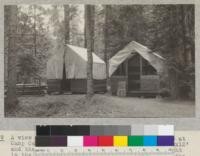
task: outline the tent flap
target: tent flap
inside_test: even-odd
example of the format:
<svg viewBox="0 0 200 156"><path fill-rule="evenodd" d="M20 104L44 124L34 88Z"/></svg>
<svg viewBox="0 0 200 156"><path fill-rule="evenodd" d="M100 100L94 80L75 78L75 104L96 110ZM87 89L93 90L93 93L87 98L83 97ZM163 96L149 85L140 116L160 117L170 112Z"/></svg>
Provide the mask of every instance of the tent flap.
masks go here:
<svg viewBox="0 0 200 156"><path fill-rule="evenodd" d="M136 53L137 53L145 59L159 72L161 72L163 70L164 62L164 58L158 54L154 52L153 52L149 49L141 44L135 41L131 41L126 47L125 45L125 48L121 50L112 57L109 61L109 76L110 76L117 70L118 66L128 58Z"/></svg>

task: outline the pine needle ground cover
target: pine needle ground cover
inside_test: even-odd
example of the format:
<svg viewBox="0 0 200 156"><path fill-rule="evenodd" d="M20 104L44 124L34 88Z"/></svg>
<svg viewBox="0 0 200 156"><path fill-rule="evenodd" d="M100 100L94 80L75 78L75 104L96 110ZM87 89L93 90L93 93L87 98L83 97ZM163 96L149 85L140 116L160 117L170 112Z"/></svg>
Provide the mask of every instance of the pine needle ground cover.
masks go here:
<svg viewBox="0 0 200 156"><path fill-rule="evenodd" d="M75 94L77 95L48 95L39 97L37 96L22 96L18 98L19 104L17 108L11 112L7 113L5 117L63 117L67 118L68 117L89 117L93 118L97 117L101 118L111 118L115 117L119 118L146 117L193 117L195 114L195 106L194 101L172 100L161 99L151 98L142 98L130 97L122 98L114 96L110 96L101 94L96 94L89 103L88 101L87 103L85 95Z"/></svg>

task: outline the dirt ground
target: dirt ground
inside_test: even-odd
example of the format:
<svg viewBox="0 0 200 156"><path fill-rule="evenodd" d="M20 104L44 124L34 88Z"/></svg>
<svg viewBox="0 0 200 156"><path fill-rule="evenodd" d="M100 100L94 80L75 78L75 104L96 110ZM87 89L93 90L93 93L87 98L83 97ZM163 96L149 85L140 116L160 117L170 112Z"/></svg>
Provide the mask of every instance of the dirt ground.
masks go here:
<svg viewBox="0 0 200 156"><path fill-rule="evenodd" d="M125 97L123 98L114 96L102 95L97 94L93 98L90 103L87 103L85 99L85 95L47 95L39 97L35 96L25 96L19 97L19 106L14 111L7 114L7 117L102 117L106 118L115 117L121 117L121 118L125 117L129 118L134 117L193 117L195 114L195 106L194 101L173 101L164 99L152 98L145 98Z"/></svg>

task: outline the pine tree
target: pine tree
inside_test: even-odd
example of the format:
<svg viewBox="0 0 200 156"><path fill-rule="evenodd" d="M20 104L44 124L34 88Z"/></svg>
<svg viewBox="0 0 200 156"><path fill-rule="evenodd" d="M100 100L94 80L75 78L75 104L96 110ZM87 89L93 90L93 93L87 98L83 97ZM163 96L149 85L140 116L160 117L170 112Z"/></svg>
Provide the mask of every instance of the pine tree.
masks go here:
<svg viewBox="0 0 200 156"><path fill-rule="evenodd" d="M111 88L109 72L109 52L108 48L109 38L108 30L109 32L108 28L109 30L109 21L111 6L107 5L104 7L105 11L105 17L104 32L105 47L104 54L104 58L106 65L106 85L107 91L110 95L111 93Z"/></svg>
<svg viewBox="0 0 200 156"><path fill-rule="evenodd" d="M94 6L90 5L85 5L85 23L86 29L85 27L86 35L87 51L87 59L88 57L87 66L87 99L90 100L94 93L93 75L93 58L92 53L94 49L94 8L95 10Z"/></svg>
<svg viewBox="0 0 200 156"><path fill-rule="evenodd" d="M8 32L6 32L8 36L8 88L6 102L5 109L11 111L17 106L17 97L16 92L17 74L17 69L16 71L17 64L17 60L16 56L17 50L16 44L17 26L17 13L18 11L17 6L13 5L9 6L6 6L5 8L7 12L7 15L6 20L8 20L8 28L9 26Z"/></svg>

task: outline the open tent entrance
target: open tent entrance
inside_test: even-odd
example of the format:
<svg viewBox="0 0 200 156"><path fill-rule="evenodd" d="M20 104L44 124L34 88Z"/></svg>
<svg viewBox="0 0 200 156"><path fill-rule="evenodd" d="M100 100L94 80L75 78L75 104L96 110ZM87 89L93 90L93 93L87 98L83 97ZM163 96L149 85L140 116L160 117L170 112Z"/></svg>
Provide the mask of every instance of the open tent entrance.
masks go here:
<svg viewBox="0 0 200 156"><path fill-rule="evenodd" d="M134 96L135 95L143 96L144 95L154 95L158 94L160 85L160 73L163 71L164 67L164 58L158 54L152 51L146 47L137 42L133 41L126 46L112 57L109 61L109 74L111 78L111 83L112 93L117 94L117 92L121 92L121 91L125 92L126 95Z"/></svg>
<svg viewBox="0 0 200 156"><path fill-rule="evenodd" d="M119 65L117 70L115 71L113 75L118 76L126 76L127 82L127 88L129 92L139 91L144 90L150 90L157 89L152 86L148 85L147 82L145 84L145 78L147 81L153 78L155 79L158 78L157 72L155 68L154 67L150 65L150 63L138 54L135 54L135 55L129 58L121 64ZM151 84L151 85L155 85L156 84ZM144 86L147 85L149 86ZM152 83L152 81L150 82Z"/></svg>
<svg viewBox="0 0 200 156"><path fill-rule="evenodd" d="M145 77L148 82L148 78L147 80L148 77L150 81L151 79L152 78L156 78L158 76L156 70L143 58L138 54L134 55L136 56L131 57L128 61L128 90L129 92L134 91L148 90L153 89L157 89L152 86L155 84L147 84L147 82L145 82ZM147 85L149 86L144 86ZM151 75L151 78L150 77Z"/></svg>

